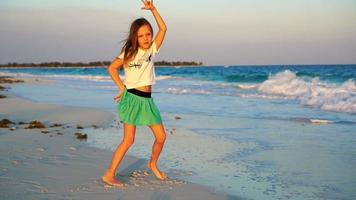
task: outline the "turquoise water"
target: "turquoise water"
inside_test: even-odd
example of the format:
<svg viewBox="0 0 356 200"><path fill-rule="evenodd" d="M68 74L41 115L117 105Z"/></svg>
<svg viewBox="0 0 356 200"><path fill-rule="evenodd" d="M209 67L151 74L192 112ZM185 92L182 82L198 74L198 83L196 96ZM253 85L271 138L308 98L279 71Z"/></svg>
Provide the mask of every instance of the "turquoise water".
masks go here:
<svg viewBox="0 0 356 200"><path fill-rule="evenodd" d="M159 164L172 177L179 178L198 183L208 185L225 192L254 199L355 199L356 173L353 169L356 164L356 65L319 65L317 66L243 66L175 67L156 68L158 80L154 87L153 98L160 110L169 136ZM108 76L105 68L32 69L1 69L0 74L27 77L35 77L53 80L54 84L36 84L32 85L22 84L13 85L11 91L20 96L39 102L101 108L115 113L115 104L112 99L117 91L116 87ZM113 150L122 138L122 128L115 124L106 130L85 130L89 135L88 145ZM141 126L137 132L135 144L128 154L143 158L149 158L152 136L147 128ZM180 121L174 118L180 116Z"/></svg>

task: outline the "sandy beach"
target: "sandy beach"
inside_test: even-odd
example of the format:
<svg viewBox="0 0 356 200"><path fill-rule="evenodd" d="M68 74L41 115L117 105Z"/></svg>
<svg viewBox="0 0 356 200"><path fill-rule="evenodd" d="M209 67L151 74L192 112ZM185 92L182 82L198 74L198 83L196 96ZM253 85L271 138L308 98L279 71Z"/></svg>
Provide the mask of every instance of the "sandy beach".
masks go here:
<svg viewBox="0 0 356 200"><path fill-rule="evenodd" d="M0 70L0 128L0 147L2 155L0 159L0 199L96 199L105 197L117 199L259 199L267 200L282 199L298 200L303 199L354 199L355 195L356 135L355 95L356 89L354 81L356 74L355 66L299 66L235 67L157 68L157 83L154 87L153 98L161 112L168 138L158 162L160 169L166 173L170 179L163 182L158 181L146 167L154 138L148 127L138 127L134 144L128 152L116 176L129 186L124 189L106 187L99 179L110 163L112 154L122 139L123 131L113 99L117 88L104 68L48 69L41 68ZM41 127L42 122L44 129L26 129L34 126ZM10 81L3 77L12 77Z"/></svg>
<svg viewBox="0 0 356 200"><path fill-rule="evenodd" d="M145 167L147 160L126 155L116 177L127 184L127 188L114 188L106 185L99 179L111 160L112 152L88 146L85 139L79 140L77 134L85 138L83 129L90 127L98 129L104 129L111 126L115 117L112 113L96 109L51 104L37 103L18 97L11 93L11 84L2 83L3 88L0 94L6 96L0 99L0 119L3 123L0 132L0 199L154 199L241 199L234 196L219 193L212 188L176 179L169 179L165 181L160 181ZM41 123L46 128L30 128L36 121ZM26 79L25 83L16 84L28 84ZM11 121L7 123L5 119Z"/></svg>

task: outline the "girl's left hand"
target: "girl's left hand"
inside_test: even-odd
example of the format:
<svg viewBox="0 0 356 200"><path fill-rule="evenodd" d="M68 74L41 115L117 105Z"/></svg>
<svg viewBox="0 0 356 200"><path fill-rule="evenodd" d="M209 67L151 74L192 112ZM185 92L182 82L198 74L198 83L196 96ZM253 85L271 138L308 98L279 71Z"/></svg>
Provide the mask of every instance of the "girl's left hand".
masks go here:
<svg viewBox="0 0 356 200"><path fill-rule="evenodd" d="M144 3L144 7L142 7L142 9L147 10L153 10L154 9L153 0L140 0Z"/></svg>

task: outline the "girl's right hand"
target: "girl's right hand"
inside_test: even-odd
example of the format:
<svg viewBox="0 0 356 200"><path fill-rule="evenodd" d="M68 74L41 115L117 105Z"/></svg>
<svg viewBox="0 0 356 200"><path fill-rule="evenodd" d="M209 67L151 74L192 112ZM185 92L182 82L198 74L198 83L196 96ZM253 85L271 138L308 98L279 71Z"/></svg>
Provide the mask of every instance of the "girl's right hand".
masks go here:
<svg viewBox="0 0 356 200"><path fill-rule="evenodd" d="M121 89L118 93L114 98L114 99L116 102L120 101L122 95L124 91L124 89Z"/></svg>

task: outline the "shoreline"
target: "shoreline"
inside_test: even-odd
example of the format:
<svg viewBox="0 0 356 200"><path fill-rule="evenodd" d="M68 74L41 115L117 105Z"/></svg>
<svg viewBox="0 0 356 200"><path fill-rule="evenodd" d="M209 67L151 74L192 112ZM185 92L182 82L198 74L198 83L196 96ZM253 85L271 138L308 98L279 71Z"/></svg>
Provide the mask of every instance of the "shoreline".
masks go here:
<svg viewBox="0 0 356 200"><path fill-rule="evenodd" d="M12 93L7 83L4 90L0 94L7 96L0 100L0 120L6 118L15 123L8 128L0 128L0 147L1 151L0 166L0 199L37 199L41 198L60 199L111 199L120 197L122 199L242 199L237 197L217 192L213 188L170 178L166 181L159 181L145 168L147 160L126 155L120 166L117 177L129 186L125 189L108 187L100 181L100 177L109 164L113 152L89 146L86 142L76 139L75 133L82 132L87 128L94 127L104 129L112 125L115 121L113 113L92 108L85 108L32 102L17 96ZM20 124L21 121L27 123L36 119L46 125L46 129L26 129L27 124ZM25 81L20 84L32 84ZM63 126L52 126L59 123Z"/></svg>

